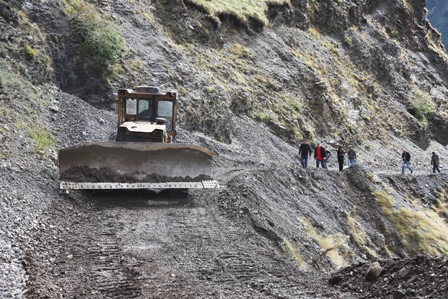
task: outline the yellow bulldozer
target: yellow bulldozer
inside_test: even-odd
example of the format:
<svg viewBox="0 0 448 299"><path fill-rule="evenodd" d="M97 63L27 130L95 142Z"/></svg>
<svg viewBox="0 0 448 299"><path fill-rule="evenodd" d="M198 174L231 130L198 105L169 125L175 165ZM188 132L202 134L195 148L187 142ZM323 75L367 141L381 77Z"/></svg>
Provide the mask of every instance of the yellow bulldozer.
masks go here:
<svg viewBox="0 0 448 299"><path fill-rule="evenodd" d="M118 118L116 138L116 142L105 142L83 143L59 150L60 189L186 189L197 188L219 188L219 183L211 178L212 152L197 145L176 143L177 92L171 92L161 93L158 87L148 86L138 86L135 91L131 89L118 89Z"/></svg>

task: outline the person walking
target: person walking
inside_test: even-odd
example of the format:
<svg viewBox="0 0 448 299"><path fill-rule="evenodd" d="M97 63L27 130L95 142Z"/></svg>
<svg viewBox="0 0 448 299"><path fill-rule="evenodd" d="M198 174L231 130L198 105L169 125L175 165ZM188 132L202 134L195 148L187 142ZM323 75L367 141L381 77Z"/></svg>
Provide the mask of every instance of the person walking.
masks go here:
<svg viewBox="0 0 448 299"><path fill-rule="evenodd" d="M328 161L331 155L331 152L324 147L325 151L325 157L324 159L325 169L328 169Z"/></svg>
<svg viewBox="0 0 448 299"><path fill-rule="evenodd" d="M349 150L347 151L348 161L348 167L349 167L354 164L356 163L356 153L354 149L353 150L352 146L349 146Z"/></svg>
<svg viewBox="0 0 448 299"><path fill-rule="evenodd" d="M441 172L439 168L439 156L434 152L432 152L431 163L431 164L433 167L433 173L435 173L436 169L439 173Z"/></svg>
<svg viewBox="0 0 448 299"><path fill-rule="evenodd" d="M407 150L405 149L403 149L402 156L402 174L404 174L405 167L406 168L408 168L411 172L412 175L413 171L410 165L411 164L410 162L411 156Z"/></svg>
<svg viewBox="0 0 448 299"><path fill-rule="evenodd" d="M337 152L337 156L339 167L339 171L342 171L343 169L345 156L346 152L341 145L340 147L339 145Z"/></svg>
<svg viewBox="0 0 448 299"><path fill-rule="evenodd" d="M299 154L301 163L304 169L305 168L307 167L308 157L308 156L311 157L312 150L307 140L303 140L305 141L300 145L299 150Z"/></svg>
<svg viewBox="0 0 448 299"><path fill-rule="evenodd" d="M326 168L324 160L325 158L326 153L325 152L325 148L319 143L317 143L317 147L315 149L314 153L314 157L316 160L316 167L319 168L319 163L321 164L322 168Z"/></svg>

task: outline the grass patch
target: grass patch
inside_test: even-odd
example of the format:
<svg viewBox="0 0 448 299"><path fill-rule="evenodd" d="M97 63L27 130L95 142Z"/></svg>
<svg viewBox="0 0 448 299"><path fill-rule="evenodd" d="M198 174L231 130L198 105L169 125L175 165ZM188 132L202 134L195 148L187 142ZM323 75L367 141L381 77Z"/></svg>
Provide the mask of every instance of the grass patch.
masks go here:
<svg viewBox="0 0 448 299"><path fill-rule="evenodd" d="M47 94L43 95L43 92L38 88L34 86L24 78L20 76L16 69L17 65L2 61L0 64L0 88L8 98L18 101L18 105L7 105L3 106L0 100L0 115L2 115L5 122L14 126L17 130L11 131L15 134L24 135L31 139L33 146L32 152L41 154L41 158L45 158L48 150L52 148L54 141L50 133L46 130L45 125L39 123L39 120L42 116L42 112L51 104L52 96ZM14 142L7 141L5 146L15 146ZM27 149L16 154L26 155ZM6 130L1 133L7 134Z"/></svg>
<svg viewBox="0 0 448 299"><path fill-rule="evenodd" d="M37 51L30 46L29 44L25 44L23 49L24 53L27 57L27 58L32 59L34 59L37 55Z"/></svg>
<svg viewBox="0 0 448 299"><path fill-rule="evenodd" d="M297 112L301 112L303 107L303 100L299 99L295 97L290 97L285 95L281 95L281 97L288 106L293 110Z"/></svg>
<svg viewBox="0 0 448 299"><path fill-rule="evenodd" d="M403 0L404 3L408 10L412 13L414 13L414 8L410 0Z"/></svg>
<svg viewBox="0 0 448 299"><path fill-rule="evenodd" d="M15 73L10 65L4 62L0 62L0 89L3 90L7 91L7 89L12 88L16 88L23 89L25 84L24 84L22 79L17 75Z"/></svg>
<svg viewBox="0 0 448 299"><path fill-rule="evenodd" d="M386 189L386 190L381 191L377 190L373 192L372 193L373 196L379 205L380 205L382 212L386 212L393 207L393 200L391 196L389 194L389 190Z"/></svg>
<svg viewBox="0 0 448 299"><path fill-rule="evenodd" d="M337 47L337 44L333 43L330 43L326 41L322 41L324 42L322 43L330 52L334 54L339 55L339 51Z"/></svg>
<svg viewBox="0 0 448 299"><path fill-rule="evenodd" d="M37 125L39 126L27 127L26 128L26 132L28 137L30 137L33 141L34 145L34 149L36 153L40 153L44 156L47 151L52 148L53 144L54 144L54 140L51 134L47 131L43 125Z"/></svg>
<svg viewBox="0 0 448 299"><path fill-rule="evenodd" d="M320 35L319 31L315 28L311 27L313 28L311 28L307 31L315 38L319 40L320 40Z"/></svg>
<svg viewBox="0 0 448 299"><path fill-rule="evenodd" d="M290 257L297 265L302 271L309 271L310 269L309 265L305 262L303 258L297 251L293 245L287 239L283 238L283 243L281 247L283 251L287 253Z"/></svg>
<svg viewBox="0 0 448 299"><path fill-rule="evenodd" d="M431 207L433 211L437 213L440 217L447 218L448 218L448 183L443 187L441 187L437 188L437 198L434 203L434 206Z"/></svg>
<svg viewBox="0 0 448 299"><path fill-rule="evenodd" d="M214 0L188 0L191 2L207 11L219 24L218 16L223 15L233 15L239 20L244 23L248 22L249 18L257 20L265 26L269 24L266 14L268 8L268 4L275 4L279 5L288 4L291 2L288 0L264 0L248 1L228 0L224 1Z"/></svg>
<svg viewBox="0 0 448 299"><path fill-rule="evenodd" d="M424 252L433 255L443 254L448 257L448 236L446 233L448 226L440 216L434 211L429 209L423 210L415 210L410 208L404 207L396 209L392 209L393 203L392 197L385 191L374 191L372 194L378 203L381 209L381 213L387 218L398 233L400 234L402 246L412 254Z"/></svg>
<svg viewBox="0 0 448 299"><path fill-rule="evenodd" d="M349 215L347 217L347 225L349 226L350 232L350 237L352 241L360 247L362 247L366 245L366 238L367 238L366 234L357 220L353 217Z"/></svg>
<svg viewBox="0 0 448 299"><path fill-rule="evenodd" d="M326 256L338 267L342 267L349 264L346 258L350 257L348 252L344 252L340 249L343 247L349 248L347 244L347 237L341 233L332 234L328 234L324 231L325 232L318 232L312 225L309 221L304 221L306 233L325 251Z"/></svg>
<svg viewBox="0 0 448 299"><path fill-rule="evenodd" d="M129 63L129 68L132 70L137 71L141 71L143 69L143 65L142 61L136 60L134 60Z"/></svg>
<svg viewBox="0 0 448 299"><path fill-rule="evenodd" d="M243 46L237 43L228 49L229 52L233 54L238 58L243 59L249 59L251 58L251 54L250 51Z"/></svg>

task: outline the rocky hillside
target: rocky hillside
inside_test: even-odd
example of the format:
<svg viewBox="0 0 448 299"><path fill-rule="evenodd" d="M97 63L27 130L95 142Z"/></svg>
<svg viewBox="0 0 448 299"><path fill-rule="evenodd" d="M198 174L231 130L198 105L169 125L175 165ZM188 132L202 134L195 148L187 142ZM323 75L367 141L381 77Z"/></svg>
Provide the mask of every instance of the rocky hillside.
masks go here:
<svg viewBox="0 0 448 299"><path fill-rule="evenodd" d="M448 22L447 18L448 16L448 3L445 1L431 0L427 0L427 7L428 11L427 18L431 23L441 34L442 38L442 42L446 50L448 47Z"/></svg>
<svg viewBox="0 0 448 299"><path fill-rule="evenodd" d="M443 172L448 153L447 58L438 34L426 21L425 0L277 1L254 7L217 9L200 1L86 1L82 0L16 1L0 1L0 210L5 219L0 222L0 290L4 297L55 298L59 297L156 298L203 298L203 293L215 298L341 298L419 296L429 288L434 289L434 298L442 298L446 291L446 260L442 257L448 255L448 191L446 174L431 175L430 157L432 150L440 154ZM185 201L173 201L149 191L135 194L95 196L85 193L59 194L58 186L57 149L83 141L112 141L116 122L114 92L119 88L158 83L165 90L177 90L180 95L180 125L178 141L198 144L214 151L213 175L227 188L211 193L192 192ZM300 167L297 158L299 144L304 138L327 145L333 153L328 171ZM334 156L336 145L353 145L358 153L358 164L338 173ZM367 266L376 259L385 270L370 294L364 276ZM414 175L401 175L401 149L411 151ZM431 274L442 280L433 287ZM440 263L438 271L424 271ZM328 274L344 267L340 274Z"/></svg>

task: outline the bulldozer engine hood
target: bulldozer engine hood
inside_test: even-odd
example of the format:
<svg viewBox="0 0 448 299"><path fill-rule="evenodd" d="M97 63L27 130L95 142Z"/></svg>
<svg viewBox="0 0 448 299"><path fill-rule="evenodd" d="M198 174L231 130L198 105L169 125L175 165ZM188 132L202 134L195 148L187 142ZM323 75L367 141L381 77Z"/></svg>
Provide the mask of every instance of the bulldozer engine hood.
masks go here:
<svg viewBox="0 0 448 299"><path fill-rule="evenodd" d="M155 130L162 130L164 134L165 132L166 134L166 125L164 124L158 124L155 122L146 122L138 121L134 122L126 122L119 126L126 128L129 132L133 132L138 133L138 132L149 133L153 132Z"/></svg>

